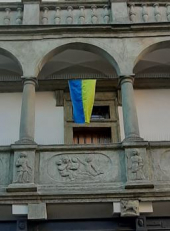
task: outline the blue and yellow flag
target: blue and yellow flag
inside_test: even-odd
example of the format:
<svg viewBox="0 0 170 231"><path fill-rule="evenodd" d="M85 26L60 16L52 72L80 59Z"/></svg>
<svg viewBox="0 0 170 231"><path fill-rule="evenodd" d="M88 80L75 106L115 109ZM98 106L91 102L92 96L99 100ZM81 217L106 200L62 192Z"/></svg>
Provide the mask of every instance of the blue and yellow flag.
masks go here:
<svg viewBox="0 0 170 231"><path fill-rule="evenodd" d="M90 123L90 120L94 102L95 94L96 80L71 80L70 79L69 84L71 99L73 107L73 118L75 123Z"/></svg>

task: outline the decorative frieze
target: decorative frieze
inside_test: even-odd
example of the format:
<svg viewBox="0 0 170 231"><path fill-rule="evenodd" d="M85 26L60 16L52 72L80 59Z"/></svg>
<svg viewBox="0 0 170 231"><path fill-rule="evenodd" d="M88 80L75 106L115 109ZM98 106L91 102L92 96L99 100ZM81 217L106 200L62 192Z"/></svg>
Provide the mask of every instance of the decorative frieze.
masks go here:
<svg viewBox="0 0 170 231"><path fill-rule="evenodd" d="M119 181L121 176L120 172L119 163L119 156L118 151L108 155L104 153L92 152L90 153L78 152L75 153L42 153L40 161L40 179L41 183L46 183L50 182L56 184L60 183L62 185L69 184L67 185L77 184L81 185L82 181L85 183L98 183L115 182L115 183ZM122 165L123 168L123 162Z"/></svg>

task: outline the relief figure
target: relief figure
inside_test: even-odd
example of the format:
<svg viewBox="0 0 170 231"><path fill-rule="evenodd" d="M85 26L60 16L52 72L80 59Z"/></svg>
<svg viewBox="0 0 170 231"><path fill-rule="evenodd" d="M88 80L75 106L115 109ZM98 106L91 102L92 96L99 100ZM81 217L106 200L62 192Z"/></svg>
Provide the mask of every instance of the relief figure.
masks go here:
<svg viewBox="0 0 170 231"><path fill-rule="evenodd" d="M32 173L32 169L29 165L28 158L27 159L27 154L25 152L21 152L19 156L15 164L15 165L17 169L17 178L15 182L16 183L28 183L30 182L30 178Z"/></svg>
<svg viewBox="0 0 170 231"><path fill-rule="evenodd" d="M56 161L57 169L61 177L65 178L65 179L73 181L74 180L77 178L81 179L82 178L83 180L83 177L95 177L103 173L102 171L98 170L97 169L95 166L91 157L86 157L85 160L82 160L76 157L71 157L65 156Z"/></svg>
<svg viewBox="0 0 170 231"><path fill-rule="evenodd" d="M133 149L132 154L129 161L130 162L130 166L128 167L130 171L130 180L141 180L145 179L144 173L143 171L143 167L144 165L142 157L141 157L139 152L136 150L134 150Z"/></svg>

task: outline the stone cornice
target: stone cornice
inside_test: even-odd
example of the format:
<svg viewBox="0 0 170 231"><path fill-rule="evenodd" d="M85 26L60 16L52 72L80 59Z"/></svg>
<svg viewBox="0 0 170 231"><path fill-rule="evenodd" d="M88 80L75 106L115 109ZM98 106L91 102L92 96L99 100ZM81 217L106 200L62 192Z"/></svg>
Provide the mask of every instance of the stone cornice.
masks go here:
<svg viewBox="0 0 170 231"><path fill-rule="evenodd" d="M69 1L65 1L59 0L61 1L53 2L43 2L41 3L41 7L45 7L46 6L50 8L51 7L53 8L57 6L58 7L63 7L74 6L74 8L78 8L80 5L86 7L91 7L93 5L99 6L110 5L110 1L106 0L93 0L95 1L89 0L77 1L73 0Z"/></svg>
<svg viewBox="0 0 170 231"><path fill-rule="evenodd" d="M13 35L17 36L14 40L18 40L18 36L24 39L25 36L34 36L34 40L42 38L37 37L43 34L43 36L48 36L48 38L54 37L56 35L59 37L76 37L78 33L79 37L110 37L114 36L114 38L117 37L135 37L135 33L143 33L137 36L145 37L143 36L148 36L153 32L153 36L158 36L157 34L158 32L160 37L163 32L162 36L169 36L170 24L170 22L162 22L158 23L150 23L144 24L146 23L126 24L111 24L103 25L105 24L87 25L61 25L56 27L56 25L23 25L17 26L19 25L11 26L0 26L1 32L1 37L7 34L13 36ZM64 33L64 35L58 35L59 32ZM12 38L8 37L10 38L5 38L6 41Z"/></svg>

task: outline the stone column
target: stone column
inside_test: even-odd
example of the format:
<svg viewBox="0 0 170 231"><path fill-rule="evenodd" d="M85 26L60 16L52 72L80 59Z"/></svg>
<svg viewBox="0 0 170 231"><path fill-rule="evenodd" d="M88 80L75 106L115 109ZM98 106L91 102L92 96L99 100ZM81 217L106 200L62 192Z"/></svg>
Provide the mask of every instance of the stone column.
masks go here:
<svg viewBox="0 0 170 231"><path fill-rule="evenodd" d="M34 143L34 139L35 123L35 86L37 81L36 78L24 78L24 85L22 99L21 115L20 124L20 135L18 143L20 143L25 144L23 143L30 144L28 143L32 144Z"/></svg>
<svg viewBox="0 0 170 231"><path fill-rule="evenodd" d="M123 118L124 122L125 140L136 141L140 141L144 139L140 138L139 130L138 121L137 115L135 102L134 97L133 84L134 78L130 76L121 76L120 79L121 88L122 100Z"/></svg>

